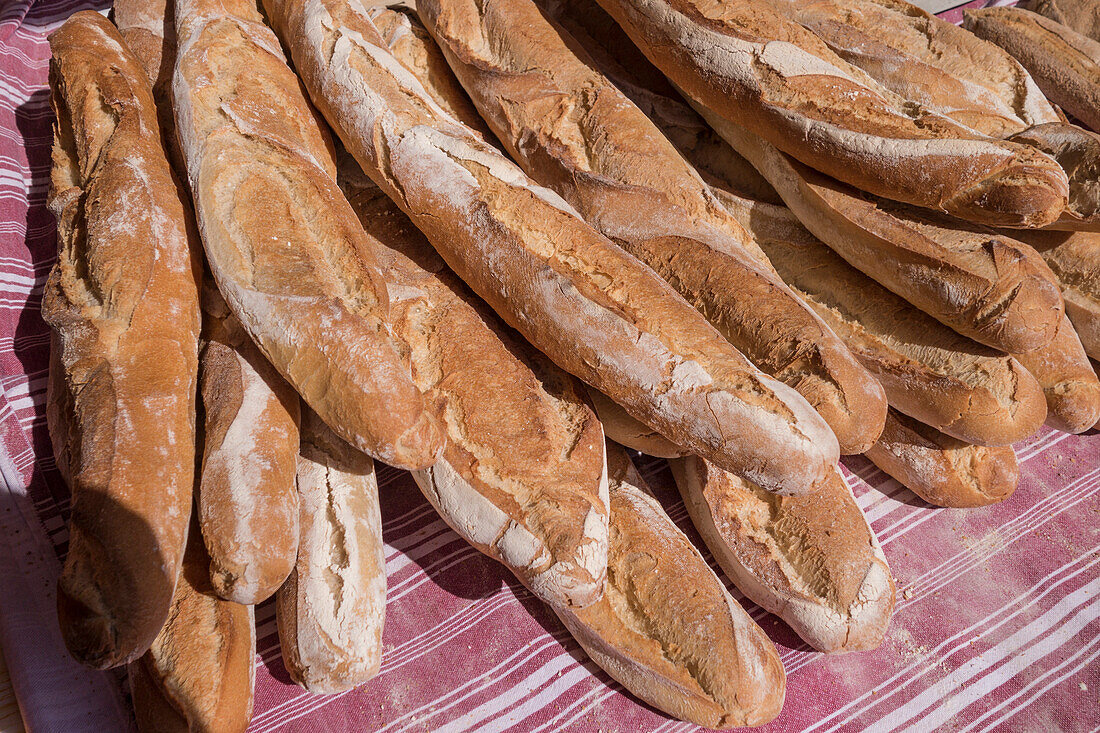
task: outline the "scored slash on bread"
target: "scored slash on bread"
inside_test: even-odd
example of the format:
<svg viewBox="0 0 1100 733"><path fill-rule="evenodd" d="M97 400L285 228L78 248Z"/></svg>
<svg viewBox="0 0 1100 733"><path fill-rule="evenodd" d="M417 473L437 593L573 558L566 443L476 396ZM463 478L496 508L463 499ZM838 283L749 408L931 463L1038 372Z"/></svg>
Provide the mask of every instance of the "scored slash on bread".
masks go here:
<svg viewBox="0 0 1100 733"><path fill-rule="evenodd" d="M880 196L935 209L984 224L1039 226L1057 219L1069 194L1065 174L1053 159L1027 146L989 139L945 117L910 104L834 54L822 40L779 12L778 6L752 0L603 0L599 3L613 16L650 60L693 100L723 119L746 127L809 166Z"/></svg>
<svg viewBox="0 0 1100 733"><path fill-rule="evenodd" d="M878 436L887 406L880 387L821 320L785 286L742 226L718 203L702 180L640 109L584 60L572 39L564 38L530 0L420 0L417 9L492 130L528 174L561 195L597 230L654 269L759 369L798 390L835 431L843 453L862 452Z"/></svg>
<svg viewBox="0 0 1100 733"><path fill-rule="evenodd" d="M58 614L65 643L75 658L93 667L108 668L132 661L148 649L167 616L183 553L191 505L195 443L195 407L199 335L198 264L188 236L185 208L174 183L159 132L154 101L145 72L109 21L91 11L74 14L51 38L51 103L57 115L48 205L59 222L59 254L44 289L42 314L54 330L48 416L52 438L74 496L68 554L58 583Z"/></svg>
<svg viewBox="0 0 1100 733"><path fill-rule="evenodd" d="M508 323L562 367L609 395L636 417L685 446L776 491L809 491L828 474L838 455L836 440L824 422L795 391L759 372L653 271L587 226L558 195L533 183L521 170L440 108L407 69L394 59L366 14L335 0L311 0L300 6L273 0L264 4L281 37L288 43L305 86L363 169L413 220L456 273Z"/></svg>
<svg viewBox="0 0 1100 733"><path fill-rule="evenodd" d="M389 300L368 239L335 182L335 167L321 129L273 34L252 4L239 0L181 0L176 5L178 60L173 86L176 120L210 269L229 306L267 358L325 422L353 445L394 466L417 469L430 465L443 447L443 436L388 338L385 318Z"/></svg>
<svg viewBox="0 0 1100 733"><path fill-rule="evenodd" d="M761 725L774 719L782 707L786 685L785 673L775 647L762 630L736 602L685 535L676 527L646 486L622 448L608 444L611 516L607 590L600 602L583 609L553 609L591 659L636 696L675 717L712 729Z"/></svg>
<svg viewBox="0 0 1100 733"><path fill-rule="evenodd" d="M864 454L875 465L926 501L937 506L957 508L981 507L1003 501L1015 491L1019 475L1017 456L1010 446L986 447L973 445L951 437L897 411L890 410L884 431L878 442Z"/></svg>
<svg viewBox="0 0 1100 733"><path fill-rule="evenodd" d="M447 435L447 446L434 467L412 473L421 490L449 525L473 546L509 567L541 600L561 605L588 606L602 595L606 572L608 508L603 429L585 399L581 384L517 337L459 280L397 206L372 183L349 156L340 158L341 184L366 230L382 244L381 270L392 295L391 320L394 336L407 352L415 382Z"/></svg>
<svg viewBox="0 0 1100 733"><path fill-rule="evenodd" d="M371 458L343 441L310 410L302 418L301 443L296 482L300 497L300 534L296 566L276 595L276 618L284 665L293 679L310 692L329 695L356 687L375 676L380 668L386 596L386 579L377 480Z"/></svg>
<svg viewBox="0 0 1100 733"><path fill-rule="evenodd" d="M895 588L889 567L876 538L839 469L833 472L830 481L811 497L779 497L693 456L671 461L673 474L693 523L725 573L743 593L766 610L779 616L816 650L831 653L876 649L882 642L894 608Z"/></svg>

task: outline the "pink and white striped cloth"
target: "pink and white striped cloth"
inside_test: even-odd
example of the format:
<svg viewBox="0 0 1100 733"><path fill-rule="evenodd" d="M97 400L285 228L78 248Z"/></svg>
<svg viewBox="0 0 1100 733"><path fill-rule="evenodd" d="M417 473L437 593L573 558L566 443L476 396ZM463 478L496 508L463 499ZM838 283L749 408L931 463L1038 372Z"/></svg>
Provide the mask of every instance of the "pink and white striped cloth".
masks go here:
<svg viewBox="0 0 1100 733"><path fill-rule="evenodd" d="M1021 461L1020 489L998 507L970 511L933 509L861 458L846 460L847 476L883 545L898 583L897 612L885 644L875 652L828 658L809 650L780 621L745 603L779 647L789 675L786 707L766 731L1096 731L1100 717L1100 435L1072 436L1046 431L1016 447ZM271 604L257 608L258 648L254 731L372 730L397 731L684 731L692 729L635 701L585 657L553 615L516 583L507 571L469 547L437 517L405 473L383 467L380 473L389 590L384 663L379 677L358 690L331 697L312 696L290 683L281 661ZM55 252L55 224L44 207L48 179L51 116L46 88L49 51L45 36L78 8L107 9L104 0L0 0L0 478L0 641L29 731L127 731L132 725L122 674L86 671L67 658L55 626L54 584L66 547L67 491L56 473L43 420L49 333L38 315L41 289ZM696 540L664 461L643 459L641 467L672 517Z"/></svg>

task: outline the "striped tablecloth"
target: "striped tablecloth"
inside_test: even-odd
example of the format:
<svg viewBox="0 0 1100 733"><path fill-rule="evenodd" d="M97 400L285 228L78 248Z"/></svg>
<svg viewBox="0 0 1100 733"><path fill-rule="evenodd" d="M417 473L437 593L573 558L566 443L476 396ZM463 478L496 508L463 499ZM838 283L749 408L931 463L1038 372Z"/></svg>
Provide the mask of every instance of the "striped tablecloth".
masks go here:
<svg viewBox="0 0 1100 733"><path fill-rule="evenodd" d="M786 708L767 731L987 731L1094 731L1100 721L1100 434L1074 437L1046 430L1017 447L1021 463L1020 489L998 507L969 511L933 509L861 458L845 460L846 474L884 547L899 586L897 612L885 644L875 652L828 658L807 649L780 621L745 603L779 647L789 675ZM281 662L271 603L259 606L255 731L365 730L680 731L692 729L636 702L585 657L554 616L517 584L507 571L470 548L437 517L405 473L383 467L380 473L389 593L381 675L359 690L331 697L312 696L291 684ZM115 731L132 727L122 674L87 671L67 659L56 628L53 587L66 546L67 491L56 473L43 420L49 334L39 316L40 291L55 253L55 225L44 207L48 176L51 116L46 88L49 50L44 37L73 11L106 4L65 0L0 0L0 524L0 640L28 728L35 731ZM641 459L641 466L673 518L696 540L663 460Z"/></svg>

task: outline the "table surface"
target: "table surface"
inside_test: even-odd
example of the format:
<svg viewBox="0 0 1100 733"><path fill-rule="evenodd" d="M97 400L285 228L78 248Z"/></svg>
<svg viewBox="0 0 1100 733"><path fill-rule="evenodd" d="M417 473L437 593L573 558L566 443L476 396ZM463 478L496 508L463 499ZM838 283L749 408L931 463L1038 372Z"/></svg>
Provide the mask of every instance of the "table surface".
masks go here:
<svg viewBox="0 0 1100 733"><path fill-rule="evenodd" d="M882 649L863 654L826 657L807 648L777 619L742 601L778 646L789 676L786 707L766 731L934 730L1093 731L1100 722L1100 571L1100 435L1071 436L1046 430L1016 447L1021 461L1021 486L1011 499L996 507L967 511L932 508L861 458L845 459L846 476L883 545L898 585L897 613ZM257 607L256 711L252 731L362 730L681 731L694 729L638 703L586 658L558 621L500 566L469 547L436 516L405 472L379 467L389 591L383 668L376 679L353 692L327 697L313 696L291 684L282 666L271 604ZM46 86L49 52L44 36L78 8L106 9L104 3L68 0L8 0L0 5L0 587L0 639L28 727L36 731L125 730L131 726L123 674L88 671L72 662L61 647L54 609L54 584L66 547L69 498L53 464L43 413L49 338L38 312L41 288L56 251L55 224L45 208L52 120ZM697 541L664 461L641 457L641 469L671 516Z"/></svg>

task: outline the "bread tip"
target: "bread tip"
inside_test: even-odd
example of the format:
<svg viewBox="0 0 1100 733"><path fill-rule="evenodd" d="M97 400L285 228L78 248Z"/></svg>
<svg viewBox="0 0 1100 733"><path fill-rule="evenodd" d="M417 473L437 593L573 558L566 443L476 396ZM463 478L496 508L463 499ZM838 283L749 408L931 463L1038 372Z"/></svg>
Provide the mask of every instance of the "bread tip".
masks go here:
<svg viewBox="0 0 1100 733"><path fill-rule="evenodd" d="M65 591L64 575L59 583L57 599L57 610L64 643L71 656L80 663L95 669L105 670L129 663L144 653L145 649L137 649L127 656L120 656L119 643L119 631L113 620L103 613L97 612L89 604Z"/></svg>
<svg viewBox="0 0 1100 733"><path fill-rule="evenodd" d="M1061 217L1069 202L1069 178L1059 164L1044 153L1032 149L1031 155L1016 154L1015 160L1025 157L1029 159L1006 166L975 182L946 201L943 206L944 212L962 219L987 225L1026 228L1038 228L1055 222ZM1019 149L1025 146L1013 145Z"/></svg>

